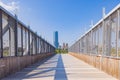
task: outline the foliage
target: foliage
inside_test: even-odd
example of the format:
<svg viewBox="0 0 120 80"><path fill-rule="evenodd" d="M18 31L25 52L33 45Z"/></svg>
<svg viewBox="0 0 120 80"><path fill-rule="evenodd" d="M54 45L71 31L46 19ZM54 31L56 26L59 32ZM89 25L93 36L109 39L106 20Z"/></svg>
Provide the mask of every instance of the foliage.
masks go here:
<svg viewBox="0 0 120 80"><path fill-rule="evenodd" d="M66 50L62 49L57 49L56 48L55 53L59 54L63 54L68 53L68 52L67 48Z"/></svg>
<svg viewBox="0 0 120 80"><path fill-rule="evenodd" d="M3 52L3 56L9 56L9 51L8 50L4 50Z"/></svg>

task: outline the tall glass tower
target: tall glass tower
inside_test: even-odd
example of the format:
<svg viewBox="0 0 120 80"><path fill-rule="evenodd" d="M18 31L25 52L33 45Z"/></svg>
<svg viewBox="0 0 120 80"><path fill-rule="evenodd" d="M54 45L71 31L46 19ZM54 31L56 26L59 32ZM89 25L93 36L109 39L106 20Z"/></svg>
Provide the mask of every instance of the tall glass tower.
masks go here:
<svg viewBox="0 0 120 80"><path fill-rule="evenodd" d="M58 31L55 31L54 34L54 45L57 49L59 47L58 36Z"/></svg>

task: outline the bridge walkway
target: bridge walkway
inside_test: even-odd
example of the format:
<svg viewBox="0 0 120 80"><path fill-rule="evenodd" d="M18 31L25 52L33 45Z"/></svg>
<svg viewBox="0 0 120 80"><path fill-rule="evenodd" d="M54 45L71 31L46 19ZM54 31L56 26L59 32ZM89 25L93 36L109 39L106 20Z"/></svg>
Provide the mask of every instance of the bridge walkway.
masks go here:
<svg viewBox="0 0 120 80"><path fill-rule="evenodd" d="M7 77L2 79L3 80L116 80L116 79L105 73L82 61L68 54L58 54L46 59L30 66L18 72Z"/></svg>

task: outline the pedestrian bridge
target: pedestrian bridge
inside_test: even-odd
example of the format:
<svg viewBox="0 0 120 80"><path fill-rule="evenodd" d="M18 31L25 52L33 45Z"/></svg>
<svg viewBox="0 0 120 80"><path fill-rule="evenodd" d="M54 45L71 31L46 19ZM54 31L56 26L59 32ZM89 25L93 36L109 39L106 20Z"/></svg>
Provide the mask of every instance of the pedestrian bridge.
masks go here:
<svg viewBox="0 0 120 80"><path fill-rule="evenodd" d="M92 25L92 28L78 39L69 49L69 53L67 54L55 54L55 47L52 45L46 40L30 29L30 26L26 26L25 24L18 20L17 16L15 14L15 16L10 13L6 10L4 8L0 7L0 80L49 80L101 80L120 80L120 3L119 5L115 7L112 11L105 15L103 17L99 22L94 25Z"/></svg>

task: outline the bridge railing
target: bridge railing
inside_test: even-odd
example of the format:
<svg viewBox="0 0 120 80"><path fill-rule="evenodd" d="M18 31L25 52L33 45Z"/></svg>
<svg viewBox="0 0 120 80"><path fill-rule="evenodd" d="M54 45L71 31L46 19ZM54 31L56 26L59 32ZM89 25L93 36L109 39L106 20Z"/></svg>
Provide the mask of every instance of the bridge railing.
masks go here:
<svg viewBox="0 0 120 80"><path fill-rule="evenodd" d="M105 72L119 79L120 80L120 4L114 8L111 12L106 15L96 24L82 36L81 35L80 39L75 42L69 49L69 53L74 56L86 62L91 65L92 65L97 68L104 71Z"/></svg>
<svg viewBox="0 0 120 80"><path fill-rule="evenodd" d="M2 7L0 7L0 56L1 58L11 56L17 56L32 55L44 53L53 53L55 49L54 46L53 46L44 39L41 37L36 34L38 33L33 32L30 28L30 27L25 25L25 24L18 20L17 16L15 14L15 16L10 13Z"/></svg>
<svg viewBox="0 0 120 80"><path fill-rule="evenodd" d="M44 59L50 56L54 55L54 50L55 50L54 46L53 46L44 39L41 37L37 35L37 33L32 31L29 26L26 26L25 24L18 20L17 16L15 14L15 16L10 13L2 7L0 5L0 79L6 76L19 71L28 66L36 62Z"/></svg>
<svg viewBox="0 0 120 80"><path fill-rule="evenodd" d="M69 48L69 51L72 52L87 54L92 55L100 55L110 57L114 57L119 58L120 56L120 4L117 6L110 12L106 15L87 32L76 42Z"/></svg>

